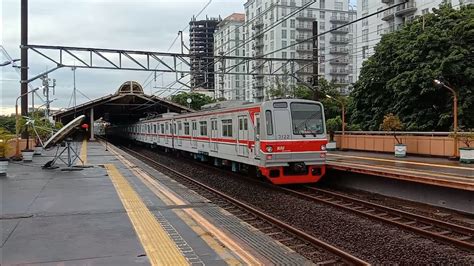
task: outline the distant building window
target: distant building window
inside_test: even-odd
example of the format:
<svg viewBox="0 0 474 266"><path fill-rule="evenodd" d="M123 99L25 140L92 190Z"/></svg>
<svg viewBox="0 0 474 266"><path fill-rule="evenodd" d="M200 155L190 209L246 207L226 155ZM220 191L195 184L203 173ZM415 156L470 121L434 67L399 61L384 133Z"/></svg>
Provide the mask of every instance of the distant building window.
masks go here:
<svg viewBox="0 0 474 266"><path fill-rule="evenodd" d="M282 32L282 38L287 38L287 30L283 29Z"/></svg>
<svg viewBox="0 0 474 266"><path fill-rule="evenodd" d="M368 48L368 45L366 45L361 48L363 48L362 51L362 58L365 58L363 59L367 58L367 54L368 50L367 52Z"/></svg>
<svg viewBox="0 0 474 266"><path fill-rule="evenodd" d="M363 29L362 32L362 40L363 42L367 42L368 40L368 29Z"/></svg>
<svg viewBox="0 0 474 266"><path fill-rule="evenodd" d="M320 8L323 9L325 8L325 0L321 0L320 3Z"/></svg>
<svg viewBox="0 0 474 266"><path fill-rule="evenodd" d="M335 9L338 10L343 10L343 3L341 2L335 2Z"/></svg>
<svg viewBox="0 0 474 266"><path fill-rule="evenodd" d="M295 20L290 20L290 28L295 28Z"/></svg>
<svg viewBox="0 0 474 266"><path fill-rule="evenodd" d="M321 19L325 19L325 12L324 11L320 11L320 17Z"/></svg>
<svg viewBox="0 0 474 266"><path fill-rule="evenodd" d="M429 12L429 8L424 9L422 11L422 15L428 14Z"/></svg>
<svg viewBox="0 0 474 266"><path fill-rule="evenodd" d="M383 33L382 30L383 24L379 24L378 26L377 24L377 34L380 35Z"/></svg>

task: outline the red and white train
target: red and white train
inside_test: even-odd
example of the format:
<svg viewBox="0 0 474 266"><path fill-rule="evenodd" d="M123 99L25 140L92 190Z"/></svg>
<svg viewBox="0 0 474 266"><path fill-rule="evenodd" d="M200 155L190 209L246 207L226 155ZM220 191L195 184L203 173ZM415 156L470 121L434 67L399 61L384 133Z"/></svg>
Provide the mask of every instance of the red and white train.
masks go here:
<svg viewBox="0 0 474 266"><path fill-rule="evenodd" d="M213 160L215 165L231 165L234 172L243 167L254 166L259 173L275 184L311 183L316 182L325 174L326 145L327 140L323 105L319 102L297 99L281 99L257 103L241 103L237 106L221 107L219 103L207 110L184 114L168 113L155 118L143 120L121 129L122 133L127 137L136 141L167 148L191 153L196 158L203 160Z"/></svg>

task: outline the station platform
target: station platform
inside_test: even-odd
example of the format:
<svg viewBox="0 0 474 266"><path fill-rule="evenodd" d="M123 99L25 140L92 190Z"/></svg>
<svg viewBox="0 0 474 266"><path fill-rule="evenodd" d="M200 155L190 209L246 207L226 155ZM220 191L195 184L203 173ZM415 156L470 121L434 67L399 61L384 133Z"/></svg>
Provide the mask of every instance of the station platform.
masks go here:
<svg viewBox="0 0 474 266"><path fill-rule="evenodd" d="M349 151L328 151L327 158L328 168L338 170L384 177L413 182L451 188L470 191L474 191L474 165L470 164L462 164L457 161L453 161L444 158L428 157L408 156L404 158L395 158L392 154Z"/></svg>
<svg viewBox="0 0 474 266"><path fill-rule="evenodd" d="M265 265L270 264L301 265L310 264L307 260L249 225L166 176L110 145L107 152L101 142L85 142L76 144L87 167L79 171L61 171L64 166L58 163L59 169L47 170L40 167L52 158L53 151L46 151L40 156L35 156L32 163L10 162L7 177L0 177L1 195L0 223L2 234L0 265L192 265Z"/></svg>

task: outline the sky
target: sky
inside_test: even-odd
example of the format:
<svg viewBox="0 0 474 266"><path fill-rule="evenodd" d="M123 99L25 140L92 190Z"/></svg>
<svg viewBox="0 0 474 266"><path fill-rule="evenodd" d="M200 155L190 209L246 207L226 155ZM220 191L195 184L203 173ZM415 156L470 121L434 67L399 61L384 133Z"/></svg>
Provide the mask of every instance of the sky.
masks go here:
<svg viewBox="0 0 474 266"><path fill-rule="evenodd" d="M210 0L29 0L29 44L67 46L156 51L168 51L178 32L186 27L193 15L197 14ZM124 81L134 80L143 84L151 72L112 70L76 69L77 104L113 93ZM0 0L0 43L13 59L20 58L20 0ZM14 112L15 99L19 96L19 70L10 66L0 67L0 114L10 114ZM56 80L55 95L51 97L56 100L52 104L52 108L68 108L72 103L73 73L70 68L62 68L51 73L49 77ZM235 12L243 13L245 0L211 0L211 2L198 18L203 18L207 15L213 17L219 16L223 18ZM55 67L48 60L29 52L29 78ZM165 86L174 80L174 74L158 75L156 85L153 81L145 89L146 93L157 92L156 86ZM29 83L35 88L41 86L41 79ZM180 52L179 41L169 51ZM0 51L0 63L7 60ZM188 43L188 30L185 30L185 43ZM37 96L34 105L43 103ZM351 0L353 5L356 0Z"/></svg>
<svg viewBox="0 0 474 266"><path fill-rule="evenodd" d="M187 26L192 16L197 14L210 0L29 0L29 44L106 48L155 51L167 51L178 32ZM86 96L92 99L114 93L123 82L133 80L143 83L150 73L137 71L76 69L76 88ZM12 58L20 58L20 0L0 0L0 45L3 45ZM11 66L0 67L0 83L1 103L0 114L10 114L14 112L15 99L19 96L19 73ZM66 108L70 103L73 85L73 72L69 67L52 72L48 77L56 79L55 100L52 104L53 108ZM203 18L207 15L214 17L219 15L224 18L234 12L243 12L245 0L214 0L198 18ZM29 52L29 78L55 66L46 60ZM166 85L174 80L174 75L167 74L157 78L156 86ZM77 98L78 104L89 100L79 92ZM171 48L170 52L180 52L179 41ZM153 82L144 90L148 93L155 90ZM41 87L41 79L31 82L33 87ZM0 51L0 63L7 60ZM35 97L35 105L42 104L41 100ZM185 32L186 44L188 30Z"/></svg>

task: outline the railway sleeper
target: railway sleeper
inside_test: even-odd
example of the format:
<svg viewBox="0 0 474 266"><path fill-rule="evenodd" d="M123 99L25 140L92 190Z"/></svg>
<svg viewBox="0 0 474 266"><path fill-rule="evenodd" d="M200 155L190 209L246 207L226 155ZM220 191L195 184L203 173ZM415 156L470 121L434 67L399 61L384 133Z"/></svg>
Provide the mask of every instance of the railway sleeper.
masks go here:
<svg viewBox="0 0 474 266"><path fill-rule="evenodd" d="M468 235L470 236L464 236L456 238L461 241L465 241L473 238L471 237L473 236Z"/></svg>

